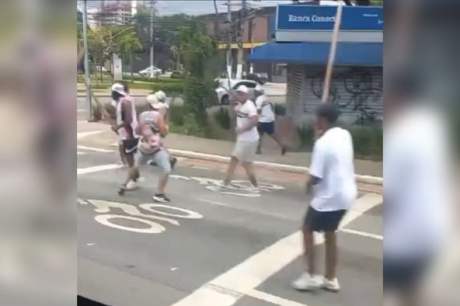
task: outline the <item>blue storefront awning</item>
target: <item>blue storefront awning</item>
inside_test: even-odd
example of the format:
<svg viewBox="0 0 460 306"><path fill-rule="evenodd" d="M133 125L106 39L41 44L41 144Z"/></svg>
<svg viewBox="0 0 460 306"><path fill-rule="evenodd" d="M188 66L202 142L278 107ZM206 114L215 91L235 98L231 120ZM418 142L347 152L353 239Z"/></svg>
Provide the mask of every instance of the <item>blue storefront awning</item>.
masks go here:
<svg viewBox="0 0 460 306"><path fill-rule="evenodd" d="M326 42L295 42L281 43L273 42L254 48L249 61L256 62L266 62L289 63L316 65L324 65L327 63L330 50L330 43ZM379 67L383 66L383 43L378 43L339 42L337 48L335 65L344 66L375 66Z"/></svg>

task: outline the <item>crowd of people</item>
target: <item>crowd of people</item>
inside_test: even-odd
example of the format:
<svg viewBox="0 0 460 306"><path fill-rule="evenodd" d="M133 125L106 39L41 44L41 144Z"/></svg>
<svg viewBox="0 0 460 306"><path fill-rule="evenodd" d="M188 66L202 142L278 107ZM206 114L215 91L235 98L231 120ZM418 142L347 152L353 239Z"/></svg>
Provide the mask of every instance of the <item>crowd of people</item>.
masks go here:
<svg viewBox="0 0 460 306"><path fill-rule="evenodd" d="M310 198L310 206L306 214L303 225L304 249L306 261L306 271L291 285L298 290L311 290L323 288L333 291L340 291L340 286L336 276L337 256L336 232L341 221L357 196L357 188L354 175L352 137L348 131L336 125L339 113L333 104L321 104L317 110L315 123L316 139L313 151L310 172L306 190ZM155 165L161 172L158 182L157 191L153 196L155 202L166 203L171 201L166 192L168 178L177 160L170 154L162 139L167 136L169 128L168 120L169 106L165 92L159 91L146 97L149 109L137 115L134 101L130 96L127 86L116 82L112 87L112 96L115 115L112 124L113 131L118 135L120 156L128 169L128 174L119 191L121 195L126 191L136 189L140 175L140 167L144 165ZM276 135L274 126L275 118L273 105L268 101L261 86L255 89L255 101L251 100L250 90L244 85L240 85L232 94L232 102L236 116L236 140L225 177L218 190L224 191L239 188L231 183L238 164L243 167L251 184L249 192L260 193L259 187L253 163L257 153L261 154L261 143L263 135L268 134L280 145L282 154L286 154L286 147ZM316 274L314 232L325 232L326 250L326 275L322 277Z"/></svg>

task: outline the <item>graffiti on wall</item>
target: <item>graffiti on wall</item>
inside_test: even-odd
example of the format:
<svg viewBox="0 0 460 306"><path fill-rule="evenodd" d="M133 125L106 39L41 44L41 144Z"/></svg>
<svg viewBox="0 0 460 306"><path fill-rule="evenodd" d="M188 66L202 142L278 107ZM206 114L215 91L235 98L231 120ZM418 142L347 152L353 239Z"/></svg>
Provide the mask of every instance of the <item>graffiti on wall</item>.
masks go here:
<svg viewBox="0 0 460 306"><path fill-rule="evenodd" d="M348 112L355 112L358 116L358 121L380 121L382 116L383 102L383 85L381 77L376 77L371 70L363 68L353 68L342 72L335 73L331 82L329 97L330 101L335 104L341 109ZM323 91L324 81L324 71L311 77L310 82L312 92L317 98L321 99Z"/></svg>

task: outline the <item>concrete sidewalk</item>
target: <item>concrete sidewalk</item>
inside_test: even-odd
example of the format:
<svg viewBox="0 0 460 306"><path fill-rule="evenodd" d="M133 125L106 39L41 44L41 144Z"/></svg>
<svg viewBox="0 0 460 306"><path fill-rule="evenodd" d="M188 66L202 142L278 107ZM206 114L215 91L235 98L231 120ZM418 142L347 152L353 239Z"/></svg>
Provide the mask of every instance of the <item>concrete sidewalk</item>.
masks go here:
<svg viewBox="0 0 460 306"><path fill-rule="evenodd" d="M165 141L168 148L177 150L190 151L198 153L213 154L223 156L228 156L232 150L234 143L228 141L208 139L171 133L167 137ZM264 138L263 147L263 155L257 155L256 160L261 162L282 164L303 167L309 167L311 153L305 152L289 152L284 156L282 156L279 148L273 140L269 138ZM116 137L107 124L103 123L89 123L85 121L78 121L78 132L97 131L102 132L85 138L85 145L100 147L112 147L116 141ZM378 162L366 160L361 160L357 159L355 162L356 173L362 175L382 177L382 162Z"/></svg>

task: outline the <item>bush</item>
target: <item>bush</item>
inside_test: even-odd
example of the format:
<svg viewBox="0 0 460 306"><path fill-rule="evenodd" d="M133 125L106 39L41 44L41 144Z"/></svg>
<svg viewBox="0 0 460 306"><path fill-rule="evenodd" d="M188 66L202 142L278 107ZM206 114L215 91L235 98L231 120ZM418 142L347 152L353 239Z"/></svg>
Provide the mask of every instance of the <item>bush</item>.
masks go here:
<svg viewBox="0 0 460 306"><path fill-rule="evenodd" d="M184 79L185 77L184 73L179 71L173 71L171 75L171 79Z"/></svg>
<svg viewBox="0 0 460 306"><path fill-rule="evenodd" d="M214 118L220 127L226 130L229 130L231 127L231 118L228 109L223 107L220 107L218 111L214 113Z"/></svg>
<svg viewBox="0 0 460 306"><path fill-rule="evenodd" d="M170 107L170 112L169 110L170 116L170 122L175 126L180 126L184 125L184 119L186 112L185 106L181 105L176 105L172 104Z"/></svg>
<svg viewBox="0 0 460 306"><path fill-rule="evenodd" d="M277 116L282 116L286 115L286 106L283 104L274 104L274 111Z"/></svg>
<svg viewBox="0 0 460 306"><path fill-rule="evenodd" d="M171 96L176 95L180 95L182 94L184 90L184 86L183 82L179 82L175 83L153 83L151 86L152 91L155 92L159 90L160 90L164 91L167 95Z"/></svg>
<svg viewBox="0 0 460 306"><path fill-rule="evenodd" d="M383 128L375 126L354 126L347 128L352 134L355 157L359 158L381 160L383 155ZM300 140L301 148L310 151L312 150L314 142L314 131L312 125L307 123L297 130Z"/></svg>
<svg viewBox="0 0 460 306"><path fill-rule="evenodd" d="M381 159L383 155L383 127L361 126L354 126L349 129L353 138L355 155L362 158Z"/></svg>
<svg viewBox="0 0 460 306"><path fill-rule="evenodd" d="M314 142L314 130L311 124L305 123L302 127L298 128L298 133L301 147L310 151L312 150Z"/></svg>

